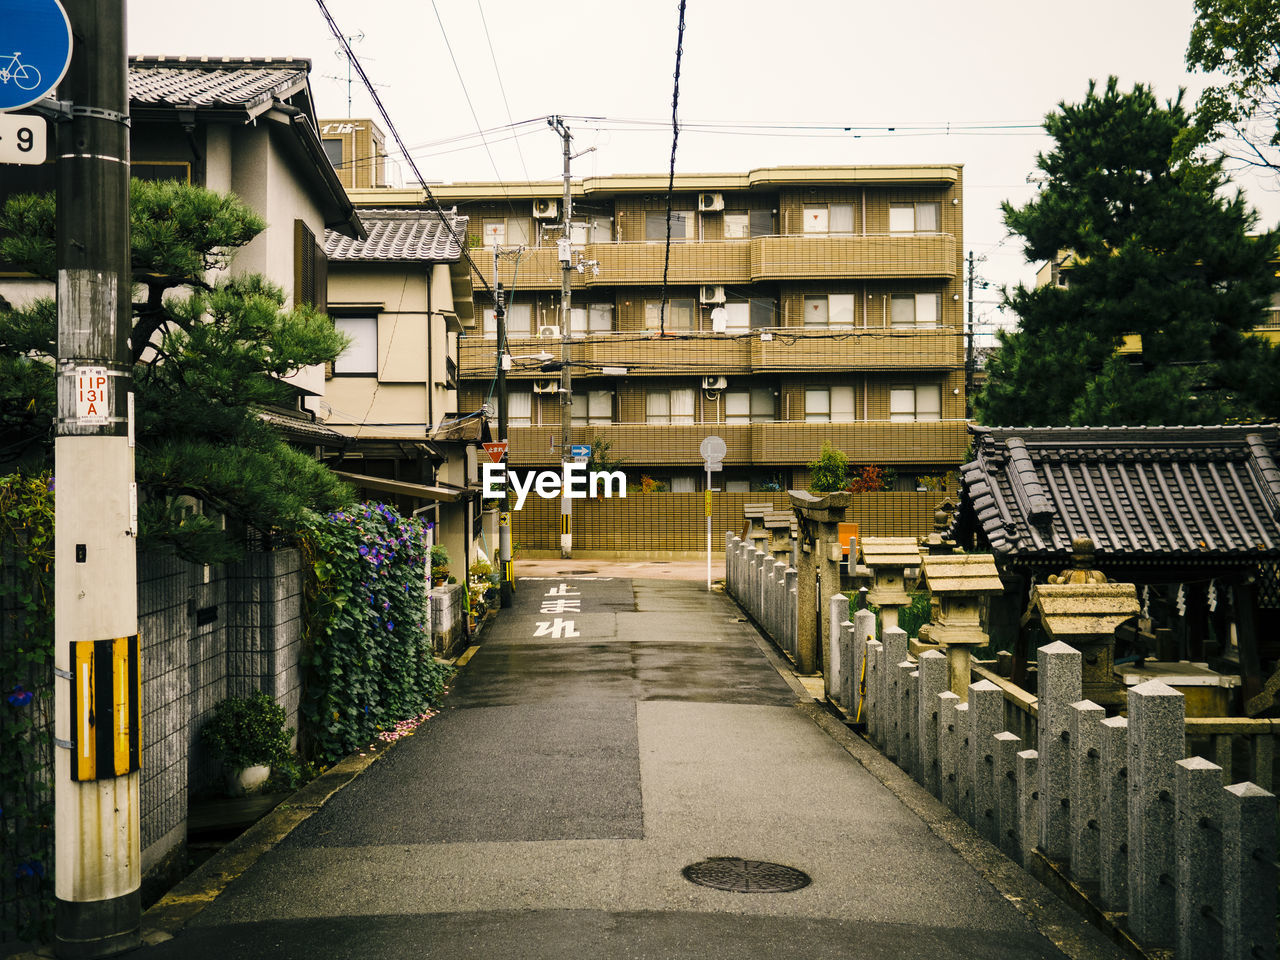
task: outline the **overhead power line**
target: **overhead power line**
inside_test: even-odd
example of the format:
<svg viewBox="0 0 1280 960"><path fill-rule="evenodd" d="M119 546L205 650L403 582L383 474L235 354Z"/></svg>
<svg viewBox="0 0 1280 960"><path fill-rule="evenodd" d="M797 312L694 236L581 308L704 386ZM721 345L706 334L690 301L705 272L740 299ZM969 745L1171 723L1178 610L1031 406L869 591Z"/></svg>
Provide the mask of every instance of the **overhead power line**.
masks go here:
<svg viewBox="0 0 1280 960"><path fill-rule="evenodd" d="M665 332L665 305L668 280L671 245L671 229L672 197L677 149L680 128L678 117L679 83L685 24L686 0L680 0L673 89L671 126L673 132L668 185L666 196L666 236L661 294L659 302L659 330Z"/></svg>
<svg viewBox="0 0 1280 960"><path fill-rule="evenodd" d="M337 25L324 0L316 1L333 34L346 51L349 61L356 71L370 96L380 116L423 190L432 209L449 235L459 247L461 255L473 272L473 278L477 273L482 289L496 302L495 294L471 256L465 238L459 237L449 217L426 183L381 100L360 61L356 56L342 31Z"/></svg>

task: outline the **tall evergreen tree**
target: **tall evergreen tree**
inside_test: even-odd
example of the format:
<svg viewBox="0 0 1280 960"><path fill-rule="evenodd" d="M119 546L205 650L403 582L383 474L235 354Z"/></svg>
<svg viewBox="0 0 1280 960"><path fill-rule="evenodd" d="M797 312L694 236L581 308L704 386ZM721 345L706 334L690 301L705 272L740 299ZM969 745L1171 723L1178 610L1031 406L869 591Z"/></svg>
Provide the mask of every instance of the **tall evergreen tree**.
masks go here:
<svg viewBox="0 0 1280 960"><path fill-rule="evenodd" d="M132 344L136 403L136 473L142 494L139 519L142 542L171 542L186 556L208 562L236 557L240 549L239 529L292 530L312 511L330 511L350 502L351 493L330 470L282 440L260 417L262 407L290 402L294 391L278 379L305 366L333 360L346 344L326 316L305 305L286 309L283 291L257 276L225 276L234 253L265 228L265 224L235 197L172 182L152 183L135 180L131 183L131 236L133 283L142 296L133 306ZM0 449L0 469L52 467L52 429L55 406L56 306L45 298L19 310L0 303ZM51 194L13 196L0 211L0 258L50 280L54 275L55 198ZM192 497L231 521L230 527L182 507L184 497Z"/></svg>
<svg viewBox="0 0 1280 960"><path fill-rule="evenodd" d="M1230 194L1220 159L1206 159L1193 152L1194 132L1180 99L1161 105L1148 87L1139 85L1126 94L1112 77L1101 91L1092 83L1082 104L1062 104L1043 124L1056 145L1036 162L1045 177L1037 197L1022 207L1003 204L1006 226L1022 238L1029 262L1068 257L1067 286L1017 287L1004 298L1019 318L1018 329L1004 333L975 406L983 423L1009 425L1206 423L1280 416L1280 351L1246 332L1263 320L1272 292L1280 287L1276 272L1277 232L1250 236L1258 221L1237 190ZM1118 354L1126 335L1139 335L1142 349L1136 357Z"/></svg>

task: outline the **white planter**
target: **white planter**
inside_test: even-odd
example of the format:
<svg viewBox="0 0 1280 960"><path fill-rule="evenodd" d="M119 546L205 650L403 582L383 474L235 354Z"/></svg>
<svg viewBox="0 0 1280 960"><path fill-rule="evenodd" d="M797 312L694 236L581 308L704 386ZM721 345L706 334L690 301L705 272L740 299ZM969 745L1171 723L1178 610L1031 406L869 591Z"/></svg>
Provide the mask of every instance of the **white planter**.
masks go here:
<svg viewBox="0 0 1280 960"><path fill-rule="evenodd" d="M255 791L263 785L269 777L271 770L270 765L253 765L236 772L228 773L228 782L229 792L235 796L242 796Z"/></svg>

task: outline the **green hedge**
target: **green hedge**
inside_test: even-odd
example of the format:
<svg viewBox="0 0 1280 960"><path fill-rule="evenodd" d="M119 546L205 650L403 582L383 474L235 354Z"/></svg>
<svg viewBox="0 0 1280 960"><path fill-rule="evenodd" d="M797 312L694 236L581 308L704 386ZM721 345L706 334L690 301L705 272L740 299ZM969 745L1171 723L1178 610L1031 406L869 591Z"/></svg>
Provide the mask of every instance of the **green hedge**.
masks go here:
<svg viewBox="0 0 1280 960"><path fill-rule="evenodd" d="M433 660L427 612L425 526L383 504L367 503L350 510L335 512L316 521L302 540L308 575L305 648L302 659L305 675L301 720L305 753L314 759L331 763L368 744L378 733L428 710L442 695L450 670Z"/></svg>

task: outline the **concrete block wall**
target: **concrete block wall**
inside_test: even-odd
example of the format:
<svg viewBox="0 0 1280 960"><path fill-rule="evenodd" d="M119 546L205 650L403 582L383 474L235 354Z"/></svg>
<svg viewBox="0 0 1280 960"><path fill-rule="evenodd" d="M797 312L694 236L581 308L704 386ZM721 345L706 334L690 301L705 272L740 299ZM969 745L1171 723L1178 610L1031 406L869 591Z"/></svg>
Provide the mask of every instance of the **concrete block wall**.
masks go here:
<svg viewBox="0 0 1280 960"><path fill-rule="evenodd" d="M433 649L436 655L442 657L450 655L466 636L463 600L464 585L460 583L439 585L430 589L431 614Z"/></svg>

